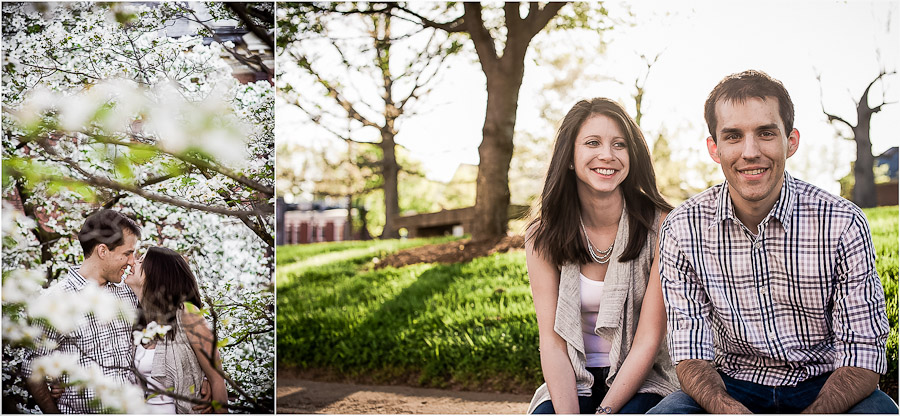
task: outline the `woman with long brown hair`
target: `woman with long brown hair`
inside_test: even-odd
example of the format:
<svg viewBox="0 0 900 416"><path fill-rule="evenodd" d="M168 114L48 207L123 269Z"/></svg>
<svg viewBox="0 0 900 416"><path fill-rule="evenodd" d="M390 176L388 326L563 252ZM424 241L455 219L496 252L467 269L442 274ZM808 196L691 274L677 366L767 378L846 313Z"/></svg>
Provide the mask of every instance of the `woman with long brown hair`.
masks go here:
<svg viewBox="0 0 900 416"><path fill-rule="evenodd" d="M151 395L147 403L155 413L195 413L195 403L185 398L200 399L201 387L205 376L209 383L213 401L223 405L227 404L227 391L221 371L221 360L214 342L213 334L202 315L193 311L189 304L198 309L203 307L197 282L187 262L179 253L164 247L151 247L135 264L131 275L126 281L139 298L138 320L135 325L135 330L142 330L153 324L172 327L162 336L154 336L149 342L136 345L134 365L151 390L174 392L172 396L161 394ZM226 408L219 406L214 410L225 414Z"/></svg>
<svg viewBox="0 0 900 416"><path fill-rule="evenodd" d="M541 364L545 382L536 392L528 413L644 413L679 386L664 344L666 321L658 271L657 230L671 207L658 192L648 148L639 127L619 103L603 98L579 101L566 115L560 126L538 208L529 226L526 242L526 259L539 328Z"/></svg>

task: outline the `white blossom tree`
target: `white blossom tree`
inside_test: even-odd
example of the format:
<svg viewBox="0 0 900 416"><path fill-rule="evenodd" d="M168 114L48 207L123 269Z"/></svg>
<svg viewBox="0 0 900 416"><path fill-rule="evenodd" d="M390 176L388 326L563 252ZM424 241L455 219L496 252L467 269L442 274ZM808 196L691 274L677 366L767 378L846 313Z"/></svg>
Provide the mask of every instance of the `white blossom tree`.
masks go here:
<svg viewBox="0 0 900 416"><path fill-rule="evenodd" d="M163 31L179 19L195 15L194 5L164 2L156 5L69 3L63 5L3 3L3 185L4 205L3 296L3 385L4 411L29 412L35 410L21 384L22 347L41 341L33 326L41 309L7 296L7 287L47 287L55 283L69 264L77 264L83 256L75 235L88 214L101 207L116 209L137 219L143 230L142 246L158 245L170 248L187 257L201 285L206 317L212 323L222 357L232 411L271 412L274 408L274 295L273 291L274 201L274 87L267 81L239 85L221 55L232 52L233 45L204 42L203 37L193 34L173 38ZM103 399L103 406L119 411L141 411L140 405L125 406L125 394ZM96 382L88 376L84 383Z"/></svg>

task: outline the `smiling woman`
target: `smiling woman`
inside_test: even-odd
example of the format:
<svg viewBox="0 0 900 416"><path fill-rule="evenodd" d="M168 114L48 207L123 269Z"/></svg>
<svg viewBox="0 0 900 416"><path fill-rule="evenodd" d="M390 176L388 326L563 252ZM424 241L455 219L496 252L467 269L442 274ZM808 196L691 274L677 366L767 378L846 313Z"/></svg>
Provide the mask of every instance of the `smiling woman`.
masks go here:
<svg viewBox="0 0 900 416"><path fill-rule="evenodd" d="M661 346L665 325L657 267L656 230L670 207L658 193L648 150L641 131L622 106L607 98L579 101L567 114L559 129L537 216L531 222L526 239L526 260L539 330L541 366L545 382L536 392L528 413L644 413L677 387L674 371Z"/></svg>

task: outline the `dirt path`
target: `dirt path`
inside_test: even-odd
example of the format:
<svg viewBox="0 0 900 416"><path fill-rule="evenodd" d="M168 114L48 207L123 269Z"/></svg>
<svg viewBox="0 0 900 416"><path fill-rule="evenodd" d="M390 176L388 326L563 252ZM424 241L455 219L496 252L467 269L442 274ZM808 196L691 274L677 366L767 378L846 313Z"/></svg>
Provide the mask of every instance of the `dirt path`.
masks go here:
<svg viewBox="0 0 900 416"><path fill-rule="evenodd" d="M313 381L280 376L277 383L276 404L278 413L358 414L525 414L531 397L527 395L451 391L445 390L417 388L402 386L383 386L361 385Z"/></svg>

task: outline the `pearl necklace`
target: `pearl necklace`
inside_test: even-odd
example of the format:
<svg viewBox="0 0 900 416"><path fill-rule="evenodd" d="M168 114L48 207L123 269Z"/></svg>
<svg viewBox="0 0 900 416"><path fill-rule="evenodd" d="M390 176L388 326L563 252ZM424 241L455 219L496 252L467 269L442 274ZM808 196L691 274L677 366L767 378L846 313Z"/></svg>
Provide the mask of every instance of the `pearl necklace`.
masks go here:
<svg viewBox="0 0 900 416"><path fill-rule="evenodd" d="M611 257L612 251L615 241L605 250L599 250L595 248L590 239L587 233L581 217L579 217L580 223L585 237L587 242L588 247L588 251L593 261L599 264L604 264L608 263Z"/></svg>

